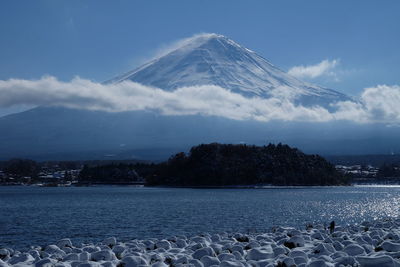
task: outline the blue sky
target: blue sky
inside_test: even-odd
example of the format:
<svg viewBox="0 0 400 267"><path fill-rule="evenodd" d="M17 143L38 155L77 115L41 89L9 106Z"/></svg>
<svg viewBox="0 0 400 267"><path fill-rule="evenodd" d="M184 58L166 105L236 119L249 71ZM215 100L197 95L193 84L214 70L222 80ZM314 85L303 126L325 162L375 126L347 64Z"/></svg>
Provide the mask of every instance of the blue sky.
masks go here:
<svg viewBox="0 0 400 267"><path fill-rule="evenodd" d="M64 1L5 1L0 2L0 81L11 78L28 79L38 79L46 74L54 76L61 80L68 81L76 76L100 82L131 69L148 59L159 49L177 40L202 32L213 32L222 34L257 52L279 67L285 70L301 65L307 66L317 64L324 60L337 62L329 74L307 79L322 85L353 95L360 93L363 88L384 84L391 85L400 83L400 1L229 1L225 0L213 1Z"/></svg>

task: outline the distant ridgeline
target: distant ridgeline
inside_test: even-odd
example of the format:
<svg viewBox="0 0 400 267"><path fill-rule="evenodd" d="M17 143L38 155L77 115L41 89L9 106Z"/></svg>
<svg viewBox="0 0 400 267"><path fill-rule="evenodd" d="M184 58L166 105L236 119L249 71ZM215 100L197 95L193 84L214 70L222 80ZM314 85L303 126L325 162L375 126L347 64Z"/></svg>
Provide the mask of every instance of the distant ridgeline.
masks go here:
<svg viewBox="0 0 400 267"><path fill-rule="evenodd" d="M155 173L146 179L149 185L192 186L218 186L241 185L271 184L272 185L334 185L347 184L347 178L336 171L335 167L319 155L306 155L299 150L282 144L275 145L271 144L260 147L256 146L223 144L214 143L212 144L203 144L192 148L187 156L185 153L179 153L172 157L166 162L159 164L155 170Z"/></svg>

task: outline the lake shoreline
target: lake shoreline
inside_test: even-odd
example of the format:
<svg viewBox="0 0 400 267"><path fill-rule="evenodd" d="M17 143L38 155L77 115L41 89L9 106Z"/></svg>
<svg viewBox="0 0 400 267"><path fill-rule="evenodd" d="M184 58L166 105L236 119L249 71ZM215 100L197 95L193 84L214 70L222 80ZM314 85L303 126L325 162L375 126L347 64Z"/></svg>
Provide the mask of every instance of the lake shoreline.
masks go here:
<svg viewBox="0 0 400 267"><path fill-rule="evenodd" d="M121 265L131 267L140 265L157 267L172 266L184 266L188 264L195 266L206 266L217 265L226 267L251 265L256 266L337 266L341 265L362 266L400 266L399 254L400 250L400 237L397 233L400 229L400 219L391 218L347 226L336 226L333 221L328 225L307 225L306 229L280 226L275 227L269 232L249 234L245 233L230 233L210 234L206 233L190 237L182 236L173 236L161 238L136 239L120 242L114 237L109 237L98 243L75 244L68 238L62 239L54 244L50 244L43 247L35 246L26 251L19 251L8 248L0 249L0 265L5 266L21 265L32 266L61 266L65 267L82 266L101 266L116 267Z"/></svg>
<svg viewBox="0 0 400 267"><path fill-rule="evenodd" d="M281 185L283 186L275 185L249 185L227 186L169 186L167 185L163 186L159 185L155 186L151 186L143 184L116 183L99 183L97 184L89 184L57 185L58 186L53 185L29 184L0 184L0 187L39 187L43 188L66 187L123 187L146 188L159 188L182 189L296 189L319 188L326 188L349 187L394 187L399 186L400 188L400 183L384 184L360 184L338 185Z"/></svg>

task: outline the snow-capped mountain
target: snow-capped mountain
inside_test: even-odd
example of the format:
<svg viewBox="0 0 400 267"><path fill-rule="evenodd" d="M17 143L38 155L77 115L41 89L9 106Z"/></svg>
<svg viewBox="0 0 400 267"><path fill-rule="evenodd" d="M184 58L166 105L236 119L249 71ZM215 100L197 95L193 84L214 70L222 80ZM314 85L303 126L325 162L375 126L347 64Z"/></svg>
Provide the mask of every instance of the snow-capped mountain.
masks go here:
<svg viewBox="0 0 400 267"><path fill-rule="evenodd" d="M173 90L180 87L203 85L215 85L249 97L254 96L266 98L273 96L291 96L298 104L309 105L325 105L336 101L351 100L347 96L336 91L301 81L276 67L255 52L240 45L225 36L216 34L202 34L186 40L178 48L135 69L111 80L106 83L116 83L128 80L160 88L166 90Z"/></svg>
<svg viewBox="0 0 400 267"><path fill-rule="evenodd" d="M264 144L270 142L281 142L296 146L308 152L329 154L344 153L385 153L385 151L400 151L399 129L369 125L349 124L338 122L331 123L279 121L262 122L251 120L234 120L216 116L190 115L161 115L155 110L144 110L121 112L96 111L61 107L38 107L30 110L0 118L0 160L12 157L23 157L45 159L58 159L129 158L164 159L172 154L198 144L214 142L233 143ZM300 105L323 105L330 108L330 103L342 100L350 100L347 96L338 92L300 81L274 66L262 57L250 50L221 35L207 34L188 39L178 48L134 70L107 82L117 83L130 80L143 84L158 87L164 90L173 90L183 86L216 85L248 97L286 97L291 94ZM383 144L378 142L384 140Z"/></svg>

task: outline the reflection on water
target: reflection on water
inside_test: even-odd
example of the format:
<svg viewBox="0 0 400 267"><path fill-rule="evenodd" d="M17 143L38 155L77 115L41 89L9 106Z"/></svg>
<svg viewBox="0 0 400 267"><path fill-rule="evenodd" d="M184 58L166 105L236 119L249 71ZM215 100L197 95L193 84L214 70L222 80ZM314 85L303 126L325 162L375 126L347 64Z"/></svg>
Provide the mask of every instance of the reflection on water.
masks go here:
<svg viewBox="0 0 400 267"><path fill-rule="evenodd" d="M136 238L163 237L180 234L192 235L204 232L240 231L244 232L255 231L259 232L269 230L272 226L279 225L303 227L309 222L329 222L333 220L339 223L351 224L373 219L399 216L400 187L369 186L365 187L296 188L242 189L188 189L154 188L116 187L60 188L14 187L0 187L0 247L7 246L22 248L34 244L39 245L48 244L64 237L70 237L76 242L100 240L109 236L115 236L122 240Z"/></svg>

